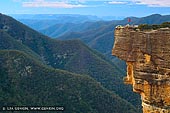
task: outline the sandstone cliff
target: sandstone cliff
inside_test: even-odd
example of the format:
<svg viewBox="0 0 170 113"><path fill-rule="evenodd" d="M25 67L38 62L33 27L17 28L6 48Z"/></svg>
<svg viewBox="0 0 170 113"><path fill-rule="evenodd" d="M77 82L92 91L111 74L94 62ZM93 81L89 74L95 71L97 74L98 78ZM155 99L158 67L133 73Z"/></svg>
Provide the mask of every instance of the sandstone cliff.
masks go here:
<svg viewBox="0 0 170 113"><path fill-rule="evenodd" d="M113 46L112 54L120 58L121 59L126 61L127 65L127 77L124 78L125 83L134 85L133 86L133 91L138 93L141 95L143 110L144 113L170 113L170 29L168 28L162 28L157 30L153 30L145 31L136 30L132 27L127 26L125 27L117 27L115 30L115 39L114 48Z"/></svg>

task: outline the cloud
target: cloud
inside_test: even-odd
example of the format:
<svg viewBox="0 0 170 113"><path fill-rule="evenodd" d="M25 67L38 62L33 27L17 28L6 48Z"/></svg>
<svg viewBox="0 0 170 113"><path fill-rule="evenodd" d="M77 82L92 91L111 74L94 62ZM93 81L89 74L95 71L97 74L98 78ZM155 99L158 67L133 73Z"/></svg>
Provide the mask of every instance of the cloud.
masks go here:
<svg viewBox="0 0 170 113"><path fill-rule="evenodd" d="M127 2L123 1L111 1L107 3L111 4L127 4Z"/></svg>
<svg viewBox="0 0 170 113"><path fill-rule="evenodd" d="M73 4L66 2L68 1L63 2L64 0L62 2L60 1L54 1L56 2L52 1L39 0L36 0L28 2L23 2L22 5L24 7L44 7L59 8L74 8L87 7L86 5L80 4Z"/></svg>
<svg viewBox="0 0 170 113"><path fill-rule="evenodd" d="M170 7L170 1L168 0L132 0L132 2L133 2L140 5L140 4L143 5L141 4L146 5L147 5L151 7Z"/></svg>
<svg viewBox="0 0 170 113"><path fill-rule="evenodd" d="M126 4L130 3L140 5L146 5L150 7L170 7L170 0L119 0L115 1L117 0L111 0L113 1L108 1L109 4Z"/></svg>
<svg viewBox="0 0 170 113"><path fill-rule="evenodd" d="M73 8L90 7L94 7L95 4L94 3L96 3L96 7L103 5L110 4L121 4L130 5L128 4L136 5L134 4L139 5L146 5L150 7L170 7L170 2L169 2L170 0L12 0L14 1L18 1L22 2L22 6L25 7L47 7L51 8L49 7L58 8ZM93 3L93 6L92 4Z"/></svg>
<svg viewBox="0 0 170 113"><path fill-rule="evenodd" d="M21 2L21 0L11 0L14 2Z"/></svg>

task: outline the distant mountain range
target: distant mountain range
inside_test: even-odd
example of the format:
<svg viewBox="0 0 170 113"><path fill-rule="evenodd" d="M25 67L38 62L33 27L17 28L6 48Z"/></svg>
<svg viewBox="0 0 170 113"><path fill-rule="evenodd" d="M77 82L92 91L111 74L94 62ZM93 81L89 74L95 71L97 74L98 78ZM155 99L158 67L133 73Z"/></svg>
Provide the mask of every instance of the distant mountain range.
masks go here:
<svg viewBox="0 0 170 113"><path fill-rule="evenodd" d="M60 20L60 23L62 19L63 20L62 23L68 22L68 21L72 22L70 21L75 22L83 22L89 20L99 20L100 18L96 16L91 15L87 15L71 14L11 14L10 16L14 17L16 19L25 19L40 20Z"/></svg>
<svg viewBox="0 0 170 113"><path fill-rule="evenodd" d="M36 30L41 30L56 24L74 23L83 23L89 21L87 22L92 22L100 20L101 20L103 19L96 17L98 16L86 15L70 14L12 14L11 16L23 23L27 25Z"/></svg>
<svg viewBox="0 0 170 113"><path fill-rule="evenodd" d="M130 91L131 87L124 85L122 80L124 72L120 71L122 70L116 66L101 54L97 51L93 50L84 44L79 40L72 40L64 41L53 39L43 35L8 16L0 14L0 82L0 106L9 105L18 105L23 106L27 105L42 106L48 105L65 106L65 113L78 113L82 112L101 113L135 113L140 111L134 107L139 107L140 103L140 99L138 95Z"/></svg>

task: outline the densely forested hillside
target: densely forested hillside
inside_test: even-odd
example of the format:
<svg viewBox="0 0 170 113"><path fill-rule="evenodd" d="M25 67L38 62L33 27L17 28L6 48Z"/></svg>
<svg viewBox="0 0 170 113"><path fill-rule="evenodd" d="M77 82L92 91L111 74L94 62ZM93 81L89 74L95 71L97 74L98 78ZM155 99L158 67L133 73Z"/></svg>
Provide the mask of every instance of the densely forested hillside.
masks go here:
<svg viewBox="0 0 170 113"><path fill-rule="evenodd" d="M74 39L78 39L76 38L80 39L91 47L101 52L102 53L107 54L110 49L112 48L114 39L113 36L114 36L113 31L116 25L114 22L106 26L102 26L98 28L90 30L88 30L81 32L75 32L67 33L64 35L57 38L63 40ZM110 51L109 52L110 54Z"/></svg>
<svg viewBox="0 0 170 113"><path fill-rule="evenodd" d="M94 113L133 113L137 112L133 106L113 93L107 90L94 80L84 75L79 75L71 73L64 71L54 69L40 64L36 61L24 53L19 51L0 50L0 91L0 106L63 106L65 109L64 113Z"/></svg>
<svg viewBox="0 0 170 113"><path fill-rule="evenodd" d="M2 32L0 37L2 41L2 45L0 49L10 49L22 51L22 52L35 61L42 65L47 65L47 67L49 67L57 69L61 69L69 71L73 73L82 74L81 76L87 76L94 81L99 83L103 87L113 93L114 92L119 96L124 99L137 106L140 105L140 98L131 91L130 92L130 87L127 86L123 84L122 77L123 79L122 73L119 68L107 60L104 56L97 52L91 49L85 45L79 40L73 40L63 41L52 39L41 34L37 32L18 22L12 18L1 14L0 17L0 28ZM17 71L14 70L16 75ZM26 68L27 71L30 68ZM40 68L34 68L38 70ZM87 104L87 106L92 106L88 104ZM113 107L113 108L117 106L117 104ZM75 104L72 105L75 107ZM6 70L2 70L2 72L4 71ZM79 83L75 84L78 85ZM44 76L46 75L45 73Z"/></svg>
<svg viewBox="0 0 170 113"><path fill-rule="evenodd" d="M7 50L13 50L13 49L22 51L26 53L33 58L35 58L37 60L41 61L41 57L36 53L33 51L28 47L22 44L23 43L19 40L16 40L3 30L0 30L0 49Z"/></svg>

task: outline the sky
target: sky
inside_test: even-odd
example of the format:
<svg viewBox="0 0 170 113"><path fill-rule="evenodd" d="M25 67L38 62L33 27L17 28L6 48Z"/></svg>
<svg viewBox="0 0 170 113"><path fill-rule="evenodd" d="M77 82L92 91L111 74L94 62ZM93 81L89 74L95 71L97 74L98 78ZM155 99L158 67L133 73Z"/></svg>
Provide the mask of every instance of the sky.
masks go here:
<svg viewBox="0 0 170 113"><path fill-rule="evenodd" d="M153 14L155 14L170 15L170 0L0 0L0 13L7 14L75 14L88 15L105 16L121 16L125 17L130 16L141 17Z"/></svg>

